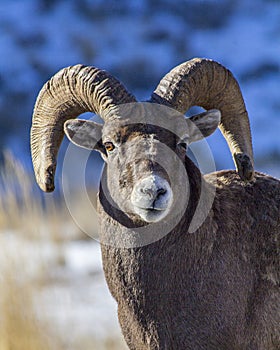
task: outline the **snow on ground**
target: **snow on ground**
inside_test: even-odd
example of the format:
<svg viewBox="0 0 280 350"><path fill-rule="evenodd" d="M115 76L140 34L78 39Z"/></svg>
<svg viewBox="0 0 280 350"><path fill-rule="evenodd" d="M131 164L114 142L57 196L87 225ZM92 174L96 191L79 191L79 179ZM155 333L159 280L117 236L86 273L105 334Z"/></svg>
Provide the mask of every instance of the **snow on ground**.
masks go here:
<svg viewBox="0 0 280 350"><path fill-rule="evenodd" d="M31 286L34 291L38 318L50 325L53 333L62 338L68 349L77 349L73 346L83 339L90 339L104 341L109 337L115 339L120 338L120 330L117 319L117 306L107 288L101 264L101 253L99 244L93 240L71 241L60 243L48 240L32 240L22 237L16 232L6 232L0 234L0 243L2 250L0 257L0 281L5 272L12 272L14 278L18 281L18 285Z"/></svg>
<svg viewBox="0 0 280 350"><path fill-rule="evenodd" d="M51 283L43 292L43 299L49 307L46 309L47 315L47 319L54 325L56 329L60 329L62 335L66 328L71 330L71 334L68 342L81 338L105 339L109 336L118 338L120 331L117 320L117 309L116 304L109 292L105 282L101 264L101 257L99 244L94 241L67 242L63 247L65 261L65 265L56 271L54 279L55 283Z"/></svg>

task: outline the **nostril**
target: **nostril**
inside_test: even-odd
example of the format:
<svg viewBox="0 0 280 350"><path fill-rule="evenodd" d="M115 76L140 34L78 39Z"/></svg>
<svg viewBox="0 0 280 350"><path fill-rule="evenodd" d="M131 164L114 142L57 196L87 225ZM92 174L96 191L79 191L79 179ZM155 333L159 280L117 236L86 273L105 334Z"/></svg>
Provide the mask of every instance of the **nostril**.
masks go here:
<svg viewBox="0 0 280 350"><path fill-rule="evenodd" d="M166 189L162 188L161 188L157 190L157 198L162 195L163 195L167 192Z"/></svg>
<svg viewBox="0 0 280 350"><path fill-rule="evenodd" d="M141 186L140 191L141 193L145 194L149 194L153 191L149 188L145 187L143 189Z"/></svg>

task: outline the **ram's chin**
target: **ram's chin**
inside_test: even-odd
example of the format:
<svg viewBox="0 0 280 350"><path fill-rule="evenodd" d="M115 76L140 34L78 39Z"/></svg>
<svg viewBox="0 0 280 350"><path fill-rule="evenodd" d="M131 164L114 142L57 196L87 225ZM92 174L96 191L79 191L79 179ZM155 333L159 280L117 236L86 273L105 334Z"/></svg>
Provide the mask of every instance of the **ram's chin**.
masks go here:
<svg viewBox="0 0 280 350"><path fill-rule="evenodd" d="M141 217L141 219L148 223L154 223L158 222L167 216L168 212L169 212L169 208L161 210L153 209L135 208L134 209L136 214Z"/></svg>

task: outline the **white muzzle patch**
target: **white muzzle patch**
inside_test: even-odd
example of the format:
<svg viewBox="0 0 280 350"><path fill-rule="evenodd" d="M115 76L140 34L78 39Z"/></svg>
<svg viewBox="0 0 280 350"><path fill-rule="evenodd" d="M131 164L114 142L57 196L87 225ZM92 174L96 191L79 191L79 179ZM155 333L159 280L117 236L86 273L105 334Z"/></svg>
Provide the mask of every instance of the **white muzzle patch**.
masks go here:
<svg viewBox="0 0 280 350"><path fill-rule="evenodd" d="M173 193L171 188L169 184L166 180L161 177L157 175L150 175L146 177L139 180L134 187L131 196L131 201L134 212L141 217L144 221L149 222L155 222L159 221L167 215L172 204L173 200Z"/></svg>

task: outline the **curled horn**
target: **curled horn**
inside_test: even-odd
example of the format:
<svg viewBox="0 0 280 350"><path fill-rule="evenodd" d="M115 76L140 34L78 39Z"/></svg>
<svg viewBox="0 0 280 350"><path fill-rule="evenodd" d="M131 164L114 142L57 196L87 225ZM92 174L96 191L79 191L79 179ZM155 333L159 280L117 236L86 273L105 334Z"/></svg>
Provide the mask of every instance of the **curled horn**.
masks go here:
<svg viewBox="0 0 280 350"><path fill-rule="evenodd" d="M207 110L215 108L221 110L222 119L219 127L223 134L229 146L238 172L241 178L246 181L251 181L254 175L252 141L248 116L242 95L238 84L231 72L217 62L206 59L195 58L176 67L163 77L156 89L153 93L151 98L151 102L168 105L184 114L190 107L195 105L200 106Z"/></svg>
<svg viewBox="0 0 280 350"><path fill-rule="evenodd" d="M31 148L32 160L37 183L43 191L50 192L54 190L54 180L57 154L64 135L63 126L66 120L74 118L85 112L93 112L100 115L105 119L105 115L112 110L117 105L136 101L134 97L128 93L124 86L116 79L104 71L93 67L80 65L76 65L62 69L56 74L44 85L39 94L34 108L31 131Z"/></svg>

